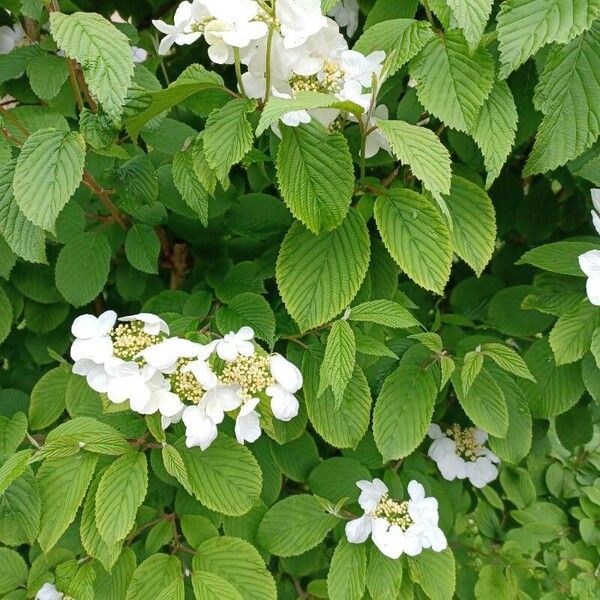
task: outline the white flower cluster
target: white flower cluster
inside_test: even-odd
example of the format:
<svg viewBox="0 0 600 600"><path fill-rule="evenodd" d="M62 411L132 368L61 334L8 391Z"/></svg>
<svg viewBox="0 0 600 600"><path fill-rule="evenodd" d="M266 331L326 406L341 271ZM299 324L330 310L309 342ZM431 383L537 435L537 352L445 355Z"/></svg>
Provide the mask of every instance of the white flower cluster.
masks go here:
<svg viewBox="0 0 600 600"><path fill-rule="evenodd" d="M343 101L351 101L364 109L361 125L369 132L365 154L367 158L376 154L380 148L390 151L387 141L375 126L375 118L388 118L387 106L375 106L378 87L381 83L385 53L376 51L366 56L349 48L346 40L340 31L340 25L346 27L350 36L356 31L358 16L357 0L344 0L335 6L332 13L337 22L321 13L321 0L277 0L269 4L260 0L186 0L180 4L175 14L173 26L158 20L152 22L165 35L160 44L159 53L166 54L174 44L188 45L203 37L209 46L208 52L211 60L219 64L238 62L248 68L241 76L240 91L252 98L265 99L271 95L289 100L302 91L315 91L330 94ZM310 122L313 117L326 126L331 126L340 115L340 110L328 108L311 110L294 110L282 116L282 122L290 127ZM351 114L348 119L356 120Z"/></svg>
<svg viewBox="0 0 600 600"><path fill-rule="evenodd" d="M26 37L24 30L18 23L12 28L6 25L0 26L0 54L6 54L10 52L24 41Z"/></svg>
<svg viewBox="0 0 600 600"><path fill-rule="evenodd" d="M370 535L377 548L386 556L395 560L404 554L414 557L429 547L436 552L442 552L448 545L444 534L438 525L438 501L432 497L426 497L424 487L414 480L409 483L407 489L410 500L400 501L390 498L388 488L382 480L376 478L372 481L361 480L356 484L361 490L358 502L364 511L364 515L347 523L345 528L348 541L352 543L364 543Z"/></svg>
<svg viewBox="0 0 600 600"><path fill-rule="evenodd" d="M71 348L71 356L74 362L73 372L85 377L91 388L106 395L111 402L119 404L128 401L132 410L145 415L160 413L163 429L182 420L186 427L186 442L188 447L198 446L204 451L214 440L226 413L238 410L235 422L235 434L239 443L255 441L261 434L259 404L268 405L274 418L287 422L298 414L299 404L294 394L302 387L302 375L296 367L279 354L268 355L254 344L254 331L249 327L242 327L237 333L231 332L220 339L204 344L177 337L169 337L168 325L156 315L144 313L118 318L114 311L106 311L101 316L81 315L74 320L71 331L75 338ZM214 368L215 364L222 365L218 374Z"/></svg>
<svg viewBox="0 0 600 600"><path fill-rule="evenodd" d="M433 424L429 427L428 436L434 440L428 451L428 456L435 461L441 474L446 480L467 479L477 488L482 488L497 478L498 472L496 465L499 461L498 457L484 445L488 438L488 434L481 429L473 428L462 428L455 424L448 428L444 434L438 424Z"/></svg>
<svg viewBox="0 0 600 600"><path fill-rule="evenodd" d="M579 264L581 269L588 278L586 286L587 294L590 303L596 306L600 306L600 250L591 250L579 256ZM593 208L591 212L593 224L599 235L600 233L600 189L591 189Z"/></svg>

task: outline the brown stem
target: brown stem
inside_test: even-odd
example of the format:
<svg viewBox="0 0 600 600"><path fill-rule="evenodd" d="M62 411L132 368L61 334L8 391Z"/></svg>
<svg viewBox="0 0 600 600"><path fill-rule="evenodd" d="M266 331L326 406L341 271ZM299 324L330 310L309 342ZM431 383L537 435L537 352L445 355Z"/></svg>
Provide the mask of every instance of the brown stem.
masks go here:
<svg viewBox="0 0 600 600"><path fill-rule="evenodd" d="M104 205L111 214L114 220L120 225L123 230L127 230L127 223L125 217L121 214L116 206L110 198L108 192L99 185L89 171L85 170L83 177L83 183L98 196Z"/></svg>
<svg viewBox="0 0 600 600"><path fill-rule="evenodd" d="M294 578L293 581L294 586L299 597L300 598L304 599L308 598L308 594L303 590L299 581L299 580Z"/></svg>
<svg viewBox="0 0 600 600"><path fill-rule="evenodd" d="M30 133L11 112L11 111L7 109L3 106L0 106L0 113L4 116L10 121L27 137Z"/></svg>
<svg viewBox="0 0 600 600"><path fill-rule="evenodd" d="M77 78L76 69L76 64L73 59L67 58L67 64L69 75L70 82L75 98L78 108L80 112L84 109L83 97L82 97Z"/></svg>
<svg viewBox="0 0 600 600"><path fill-rule="evenodd" d="M91 95L89 88L81 70L77 65L76 73L79 86L83 93L86 102L94 114L98 112L98 106L97 104Z"/></svg>

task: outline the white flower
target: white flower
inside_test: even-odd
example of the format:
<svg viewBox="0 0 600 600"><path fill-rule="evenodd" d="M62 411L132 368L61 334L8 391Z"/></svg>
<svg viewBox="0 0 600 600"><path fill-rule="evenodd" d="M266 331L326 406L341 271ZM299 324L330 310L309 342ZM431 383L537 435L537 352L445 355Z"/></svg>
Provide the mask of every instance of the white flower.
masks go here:
<svg viewBox="0 0 600 600"><path fill-rule="evenodd" d="M224 385L219 383L212 388L208 389L199 403L199 405L215 424L219 424L224 420L225 413L233 410L239 407L242 401L239 395L239 386L233 385Z"/></svg>
<svg viewBox="0 0 600 600"><path fill-rule="evenodd" d="M445 434L437 424L431 424L428 433L429 437L434 440L428 451L428 456L435 461L441 474L446 480L467 479L477 488L482 488L496 478L498 474L496 463L500 460L484 445L489 435L480 429L472 428L462 429L454 424Z"/></svg>
<svg viewBox="0 0 600 600"><path fill-rule="evenodd" d="M369 158L374 156L382 149L391 154L391 149L387 140L379 128L376 128L368 134L366 141L365 154L365 158ZM387 120L389 116L387 105L379 105L373 110L371 118L367 125L367 130L369 130L376 125L376 120L379 119Z"/></svg>
<svg viewBox="0 0 600 600"><path fill-rule="evenodd" d="M345 26L348 37L353 37L358 27L359 17L359 6L357 0L340 0L327 14L335 20L339 27L344 28Z"/></svg>
<svg viewBox="0 0 600 600"><path fill-rule="evenodd" d="M591 210L593 224L599 235L600 233L600 189L592 189L591 192L593 207L592 212Z"/></svg>
<svg viewBox="0 0 600 600"><path fill-rule="evenodd" d="M600 306L600 250L591 250L579 256L579 264L581 269L588 278L586 285L587 295L590 302L596 306Z"/></svg>
<svg viewBox="0 0 600 600"><path fill-rule="evenodd" d="M218 433L217 427L213 420L209 417L201 406L187 406L183 412L182 419L186 427L186 444L187 448L200 447L202 451L207 449L217 437Z"/></svg>
<svg viewBox="0 0 600 600"><path fill-rule="evenodd" d="M45 583L38 591L35 597L35 600L63 600L64 594L58 591L54 584L50 583Z"/></svg>
<svg viewBox="0 0 600 600"><path fill-rule="evenodd" d="M159 335L160 333L169 334L169 328L165 321L156 315L149 313L138 313L138 314L121 317L120 316L119 321L126 322L130 322L139 321L144 323L143 331L151 335Z"/></svg>
<svg viewBox="0 0 600 600"><path fill-rule="evenodd" d="M361 53L354 50L344 50L341 54L339 63L344 72L344 77L346 81L358 81L363 87L370 88L374 78L379 79L381 73L383 61L385 60L386 54L382 51L375 51L366 56Z"/></svg>
<svg viewBox="0 0 600 600"><path fill-rule="evenodd" d="M192 25L200 22L209 15L206 9L199 0L195 0L191 3L185 0L179 4L174 16L174 25L169 25L161 20L153 20L152 23L160 32L166 34L160 43L158 52L161 56L167 54L174 43L180 45L189 45L196 41L202 36L202 32Z"/></svg>
<svg viewBox="0 0 600 600"><path fill-rule="evenodd" d="M306 110L295 110L284 114L280 119L284 124L292 127L296 127L303 123L310 123L311 117ZM279 93L277 90L273 89L273 96L284 99L290 99L293 97L289 94L285 93Z"/></svg>
<svg viewBox="0 0 600 600"><path fill-rule="evenodd" d="M259 398L251 398L243 403L237 416L235 423L235 433L238 443L242 444L246 441L251 443L257 440L261 436L260 419L260 415L255 409L259 402Z"/></svg>
<svg viewBox="0 0 600 600"><path fill-rule="evenodd" d="M110 334L118 317L114 311L110 310L103 313L98 317L88 314L78 316L73 322L71 329L72 334L76 338L73 343L70 350L71 358L76 362L86 359L98 364L102 363L111 357L113 353L113 346Z"/></svg>
<svg viewBox="0 0 600 600"><path fill-rule="evenodd" d="M143 350L140 355L149 365L161 372L167 374L171 373L176 369L179 359L184 358L195 358L205 360L209 357L212 352L215 345L214 342L210 344L205 345L182 338L176 337L166 339Z"/></svg>
<svg viewBox="0 0 600 600"><path fill-rule="evenodd" d="M321 0L278 0L276 6L276 12L277 18L280 24L281 33L284 39L284 47L287 49L295 48L305 43L309 37L313 36L326 26L327 22L327 18L321 13Z"/></svg>
<svg viewBox="0 0 600 600"><path fill-rule="evenodd" d="M246 48L250 43L266 36L268 31L268 26L264 21L255 20L259 12L259 5L253 0L228 0L224 2L220 0L201 0L206 7L209 13L214 19L205 24L204 35L209 47L209 58L220 65L233 60L231 47L240 48Z"/></svg>
<svg viewBox="0 0 600 600"><path fill-rule="evenodd" d="M303 381L302 375L298 368L279 354L273 354L269 360L269 365L270 371L276 383L267 387L265 391L267 395L271 397L271 409L275 418L284 421L288 421L297 416L299 409L299 403L294 394L302 387Z"/></svg>
<svg viewBox="0 0 600 600"><path fill-rule="evenodd" d="M144 48L133 46L131 49L132 53L133 61L138 64L146 61L148 57L148 52Z"/></svg>
<svg viewBox="0 0 600 600"><path fill-rule="evenodd" d="M218 355L221 359L230 362L236 359L240 355L248 357L253 355L256 350L252 341L254 337L254 332L252 328L244 325L236 334L232 331L228 333L221 339L216 341L215 348Z"/></svg>
<svg viewBox="0 0 600 600"><path fill-rule="evenodd" d="M162 393L167 386L162 374L147 364L141 367L136 362L124 362L119 367L115 368L106 392L109 400L114 403L119 404L129 400L131 409L135 412L147 415L157 413L162 402L167 402Z"/></svg>
<svg viewBox="0 0 600 600"><path fill-rule="evenodd" d="M6 25L0 26L0 54L6 54L12 51L25 37L25 33L22 27L18 23L12 28Z"/></svg>
<svg viewBox="0 0 600 600"><path fill-rule="evenodd" d="M398 559L403 553L413 557L426 548L439 552L447 547L446 538L438 526L438 507L436 498L426 497L423 486L414 480L410 482L407 489L410 500L401 502L389 498L387 486L378 478L372 481L358 481L357 486L362 490L358 502L365 512L362 517L352 520L346 524L346 533L349 543L364 543L371 534L374 543L383 554L393 559Z"/></svg>

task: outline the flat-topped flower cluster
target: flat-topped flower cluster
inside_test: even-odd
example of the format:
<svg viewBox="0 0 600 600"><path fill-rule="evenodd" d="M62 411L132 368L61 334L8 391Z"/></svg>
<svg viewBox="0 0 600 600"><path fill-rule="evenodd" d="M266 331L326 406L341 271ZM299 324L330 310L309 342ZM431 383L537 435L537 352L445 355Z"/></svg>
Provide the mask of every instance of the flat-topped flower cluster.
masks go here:
<svg viewBox="0 0 600 600"><path fill-rule="evenodd" d="M276 420L289 421L298 414L299 403L294 394L302 387L302 375L294 365L279 354L268 354L254 342L254 331L248 326L205 344L184 338L171 336L167 325L158 315L143 313L118 318L114 311L108 310L98 317L88 314L77 317L71 326L75 339L71 347L71 356L74 362L73 372L85 377L91 389L106 394L109 401L118 404L128 401L132 411L145 415L160 413L163 429L182 420L186 428L186 443L188 447L198 446L204 451L214 440L227 412L235 416L235 434L239 443L256 441L261 434L261 412L269 411Z"/></svg>
<svg viewBox="0 0 600 600"><path fill-rule="evenodd" d="M175 13L173 26L157 19L153 22L156 28L165 35L159 46L159 53L166 55L174 44L189 45L203 37L207 44L210 59L217 64L228 64L245 65L248 69L238 78L239 91L244 95L266 101L271 96L292 100L301 91L313 91L330 94L340 100L353 102L365 111L361 117L362 125L369 131L365 152L367 158L376 154L380 148L390 151L386 139L375 127L375 119L389 117L386 105L376 106L377 92L384 78L386 53L377 50L366 56L350 48L339 27L346 26L349 36L355 32L358 15L358 5L355 0L345 0L337 4L330 13L336 20L322 14L320 0L273 0L269 3L261 0L187 0L180 3ZM291 110L280 118L285 125L294 126L309 122L314 118L326 126L332 126L342 113L334 107L309 110ZM346 119L356 121L355 115L343 113Z"/></svg>

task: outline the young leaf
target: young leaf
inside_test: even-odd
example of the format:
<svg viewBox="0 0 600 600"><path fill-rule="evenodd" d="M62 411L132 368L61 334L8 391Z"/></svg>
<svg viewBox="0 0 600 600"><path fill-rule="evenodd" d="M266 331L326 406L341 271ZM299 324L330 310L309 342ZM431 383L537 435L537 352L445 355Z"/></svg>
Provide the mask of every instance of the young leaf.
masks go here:
<svg viewBox="0 0 600 600"><path fill-rule="evenodd" d="M173 181L184 201L196 214L205 228L208 224L208 194L203 187L195 171L193 157L190 149L176 153L173 159L172 168Z"/></svg>
<svg viewBox="0 0 600 600"><path fill-rule="evenodd" d="M126 600L145 600L152 597L158 600L183 600L185 596L182 569L182 565L177 557L164 554L156 554L147 558L136 568L127 591Z"/></svg>
<svg viewBox="0 0 600 600"><path fill-rule="evenodd" d="M313 233L318 234L335 229L342 223L348 212L354 188L353 165L347 142L340 133L328 133L324 127L313 121L309 124L293 127L281 126L282 138L276 161L278 181L282 196L295 217L301 221Z"/></svg>
<svg viewBox="0 0 600 600"><path fill-rule="evenodd" d="M192 577L192 584L196 600L221 600L225 598L229 600L243 600L243 598L233 585L226 580L211 572L198 570L193 572Z"/></svg>
<svg viewBox="0 0 600 600"><path fill-rule="evenodd" d="M483 356L481 352L475 351L466 353L461 371L461 377L463 394L467 395L473 383L479 374L483 365Z"/></svg>
<svg viewBox="0 0 600 600"><path fill-rule="evenodd" d="M388 191L386 195L378 197L375 203L375 219L383 240L388 250L399 266L418 284L441 295L450 275L452 252L449 229L434 200L407 189L396 187Z"/></svg>
<svg viewBox="0 0 600 600"><path fill-rule="evenodd" d="M421 326L419 322L407 309L393 301L381 299L362 303L351 308L348 319L351 321L362 322L369 322L393 328L409 328Z"/></svg>
<svg viewBox="0 0 600 600"><path fill-rule="evenodd" d="M529 380L535 382L535 380L523 358L512 349L502 344L490 342L492 343L486 343L481 346L481 353L486 356L490 357L500 368L515 375Z"/></svg>
<svg viewBox="0 0 600 600"><path fill-rule="evenodd" d="M473 0L469 1L459 0L446 0L446 3L451 10L454 18L463 31L465 38L472 49L477 47L484 31L491 12L495 0Z"/></svg>
<svg viewBox="0 0 600 600"><path fill-rule="evenodd" d="M325 354L320 370L320 376L319 395L321 395L327 387L331 387L337 406L342 402L344 392L352 375L356 361L356 342L353 331L347 321L339 320L334 323L328 336Z"/></svg>
<svg viewBox="0 0 600 600"><path fill-rule="evenodd" d="M347 307L358 291L367 271L369 259L369 237L365 222L358 212L353 210L335 231L317 236L308 231L299 223L294 223L288 232L282 244L277 261L276 277L279 290L287 309L302 331L319 326L334 317Z"/></svg>
<svg viewBox="0 0 600 600"><path fill-rule="evenodd" d="M480 110L491 91L494 79L494 64L489 52L481 47L471 52L461 32L457 30L445 31L444 36L435 36L411 63L410 73L418 83L417 92L419 100L424 107L450 127L468 133L472 132L475 128Z"/></svg>
<svg viewBox="0 0 600 600"><path fill-rule="evenodd" d="M448 210L451 216L453 225L451 234L454 250L475 272L479 277L491 259L495 248L496 236L496 223L494 207L488 195L480 187L461 177L454 176L452 180L452 187L447 202Z"/></svg>
<svg viewBox="0 0 600 600"><path fill-rule="evenodd" d="M32 133L25 142L18 158L13 181L13 192L18 205L25 217L40 228L53 232L58 215L78 187L82 178L85 158L85 143L83 137L77 133L51 128L44 128Z"/></svg>
<svg viewBox="0 0 600 600"><path fill-rule="evenodd" d="M437 198L450 192L451 174L451 163L449 153L434 132L426 128L412 125L403 121L392 121L378 120L377 125L388 141L397 159L409 166L413 174L423 182L423 186Z"/></svg>
<svg viewBox="0 0 600 600"><path fill-rule="evenodd" d="M578 258L580 255L591 250L597 249L598 245L590 242L565 241L561 242L555 242L536 247L525 253L516 264L527 264L556 273L578 277L586 277L579 265Z"/></svg>
<svg viewBox="0 0 600 600"><path fill-rule="evenodd" d="M487 173L486 184L487 190L499 175L515 141L518 117L517 110L514 99L508 84L504 81L496 81L488 97L482 107L472 134L474 140L480 149L483 156Z"/></svg>
<svg viewBox="0 0 600 600"><path fill-rule="evenodd" d="M402 458L410 454L421 442L425 436L431 421L437 390L434 379L429 371L416 364L406 363L399 366L385 381L377 399L373 415L373 431L376 444L385 461Z"/></svg>
<svg viewBox="0 0 600 600"><path fill-rule="evenodd" d="M67 15L53 11L50 15L50 27L53 38L67 56L78 61L82 67L86 82L92 94L99 102L105 111L115 122L119 120L134 70L134 63L127 37L122 33L108 20L96 13L77 12Z"/></svg>
<svg viewBox="0 0 600 600"><path fill-rule="evenodd" d="M500 75L504 79L543 46L551 42L566 43L588 28L600 13L600 3L596 0L504 0L497 18L497 26L501 64Z"/></svg>
<svg viewBox="0 0 600 600"><path fill-rule="evenodd" d="M32 430L38 430L47 427L55 422L61 415L65 409L65 402L67 385L72 375L62 366L53 369L44 374L35 385L32 391L29 409L29 424Z"/></svg>
<svg viewBox="0 0 600 600"><path fill-rule="evenodd" d="M453 600L456 583L455 564L454 555L450 549L447 549L442 552L435 552L431 550L425 550L417 556L408 558L411 579L420 585L427 597L433 600ZM434 578L431 573L438 573Z"/></svg>
<svg viewBox="0 0 600 600"><path fill-rule="evenodd" d="M339 518L325 511L321 500L314 496L302 494L285 498L273 506L266 514L259 527L257 539L260 544L270 552L278 556L297 556L309 550L321 542L327 533L339 522Z"/></svg>
<svg viewBox="0 0 600 600"><path fill-rule="evenodd" d="M131 451L114 461L105 471L99 483L95 499L95 507L96 523L100 534L104 541L109 545L125 538L133 526L138 509L146 496L148 484L148 471L146 458L143 453Z"/></svg>
<svg viewBox="0 0 600 600"><path fill-rule="evenodd" d="M68 71L65 58L49 54L45 54L35 58L28 65L26 70L32 90L42 100L48 101L57 96L68 77Z"/></svg>
<svg viewBox="0 0 600 600"><path fill-rule="evenodd" d="M241 161L251 148L253 141L253 133L247 114L253 112L256 108L256 101L249 99L240 98L231 100L224 106L212 112L207 120L203 137L204 148L206 159L209 165L215 172L223 187L227 187L229 183L229 172L231 167Z"/></svg>

